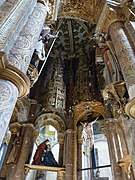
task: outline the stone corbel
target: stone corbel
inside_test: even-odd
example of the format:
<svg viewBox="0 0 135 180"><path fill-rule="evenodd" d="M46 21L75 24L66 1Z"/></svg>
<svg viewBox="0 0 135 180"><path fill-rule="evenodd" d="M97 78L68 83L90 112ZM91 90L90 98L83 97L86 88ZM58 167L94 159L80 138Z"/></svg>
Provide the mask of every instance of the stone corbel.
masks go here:
<svg viewBox="0 0 135 180"><path fill-rule="evenodd" d="M4 52L0 51L0 78L5 79L10 81L17 86L17 87L19 91L19 98L21 98L25 96L29 93L30 86L30 82L26 75L21 72L20 70L13 66L9 64L7 60L7 56Z"/></svg>
<svg viewBox="0 0 135 180"><path fill-rule="evenodd" d="M129 179L130 179L131 169L131 159L130 155L126 155L126 156L123 157L125 158L120 159L118 162L119 165L126 174L127 174L128 178Z"/></svg>

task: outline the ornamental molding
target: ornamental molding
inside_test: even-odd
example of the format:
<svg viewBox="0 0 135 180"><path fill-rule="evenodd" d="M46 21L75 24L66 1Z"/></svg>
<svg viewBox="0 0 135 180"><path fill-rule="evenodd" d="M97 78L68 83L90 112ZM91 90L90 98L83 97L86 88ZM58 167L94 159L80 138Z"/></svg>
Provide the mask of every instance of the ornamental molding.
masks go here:
<svg viewBox="0 0 135 180"><path fill-rule="evenodd" d="M109 84L111 85L106 86L106 87L103 91L103 96L106 108L107 108L108 112L110 112L110 113L114 118L125 117L125 112L124 108L126 103L126 98L124 96L126 91L125 87L125 83L123 81L119 81L117 82Z"/></svg>
<svg viewBox="0 0 135 180"><path fill-rule="evenodd" d="M101 19L100 17L98 24L97 25L97 31L100 33L108 33L111 26L112 25L114 24L112 23L119 22L124 22L125 20L125 14L123 12L123 8L120 6L114 6L110 4L106 4L104 7L104 9L101 15Z"/></svg>
<svg viewBox="0 0 135 180"><path fill-rule="evenodd" d="M132 166L131 162L131 158L129 154L123 157L123 158L118 161L118 163L119 165L126 174L128 177L128 179L130 179L131 171L131 164Z"/></svg>
<svg viewBox="0 0 135 180"><path fill-rule="evenodd" d="M101 1L95 0L76 0L74 1L67 1L63 3L61 3L61 5L59 9L59 13L58 16L64 18L70 18L79 19L95 24L97 23L104 6L105 2L105 0L99 0Z"/></svg>
<svg viewBox="0 0 135 180"><path fill-rule="evenodd" d="M14 85L16 85L19 91L19 98L21 98L25 96L29 93L30 86L30 82L26 75L21 72L20 70L13 66L9 64L7 60L7 56L4 52L0 51L0 78L11 81Z"/></svg>
<svg viewBox="0 0 135 180"><path fill-rule="evenodd" d="M42 114L36 119L35 124L36 129L39 129L44 126L48 125L52 125L58 132L58 133L63 132L65 132L66 128L66 123L65 125L64 119L63 119L58 115L52 112L53 113L46 113Z"/></svg>
<svg viewBox="0 0 135 180"><path fill-rule="evenodd" d="M28 14L29 15L33 9L36 3L36 0L27 0L19 1L21 0L18 0L14 1L5 1L1 7L0 8L0 49L1 49L5 52L9 51L14 42L17 37L17 36L21 30L27 19L26 14Z"/></svg>
<svg viewBox="0 0 135 180"><path fill-rule="evenodd" d="M107 117L107 113L102 103L101 103L97 101L90 101L86 102L83 102L75 106L74 105L73 111L74 119L74 123L75 127L78 121L79 122L81 120L82 120L90 114L90 113L93 114L93 117L97 117L101 115L102 115L104 119L105 118Z"/></svg>

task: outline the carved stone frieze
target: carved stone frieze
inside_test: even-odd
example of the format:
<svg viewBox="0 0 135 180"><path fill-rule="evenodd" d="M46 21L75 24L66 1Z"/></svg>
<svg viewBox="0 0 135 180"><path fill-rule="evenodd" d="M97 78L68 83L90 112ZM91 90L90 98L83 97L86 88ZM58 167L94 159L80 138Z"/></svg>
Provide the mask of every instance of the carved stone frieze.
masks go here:
<svg viewBox="0 0 135 180"><path fill-rule="evenodd" d="M126 90L125 89L125 83L122 81L118 81L120 82L113 83L107 86L103 92L103 97L108 110L110 112L111 116L118 118L121 115L125 115L124 108L126 102L126 98L125 100L124 95Z"/></svg>
<svg viewBox="0 0 135 180"><path fill-rule="evenodd" d="M96 24L102 11L103 7L105 3L105 1L103 0L99 1L95 0L78 0L74 1L69 1L62 4L61 5L59 9L59 15L60 17L71 18L75 18L84 20L89 22L92 23Z"/></svg>
<svg viewBox="0 0 135 180"><path fill-rule="evenodd" d="M14 42L17 37L18 34L21 30L26 21L27 17L25 16L27 12L28 16L29 15L31 11L31 9L32 11L36 2L35 0L26 0L22 1L16 0L17 1L13 0L11 1L5 1L0 7L0 49L3 49L5 53L6 52L10 49L11 45L13 45Z"/></svg>
<svg viewBox="0 0 135 180"><path fill-rule="evenodd" d="M5 134L7 130L10 120L15 104L15 103L17 100L18 94L18 90L16 86L12 83L9 81L3 80L5 79L0 79L0 146L2 142Z"/></svg>
<svg viewBox="0 0 135 180"><path fill-rule="evenodd" d="M125 15L122 10L122 7L110 5L111 4L106 4L103 11L100 19L97 26L97 31L100 33L108 33L110 26L115 22L124 21L125 19Z"/></svg>

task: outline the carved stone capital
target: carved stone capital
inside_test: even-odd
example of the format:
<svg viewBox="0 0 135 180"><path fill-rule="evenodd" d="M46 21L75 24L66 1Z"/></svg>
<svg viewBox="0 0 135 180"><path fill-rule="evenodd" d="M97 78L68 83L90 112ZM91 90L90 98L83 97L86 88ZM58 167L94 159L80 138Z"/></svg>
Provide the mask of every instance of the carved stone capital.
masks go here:
<svg viewBox="0 0 135 180"><path fill-rule="evenodd" d="M61 5L59 11L59 16L61 17L76 18L81 19L87 21L91 23L97 23L97 22L102 11L103 7L105 3L105 1L103 0L99 1L95 0L85 0L73 1L69 0L71 1L67 1L62 4Z"/></svg>
<svg viewBox="0 0 135 180"><path fill-rule="evenodd" d="M114 24L112 23L124 21L125 19L125 15L123 14L122 7L115 6L108 4L105 5L105 6L102 14L98 24L97 26L97 30L100 34L101 33L103 32L108 33L111 26L112 25Z"/></svg>
<svg viewBox="0 0 135 180"><path fill-rule="evenodd" d="M12 134L16 134L20 129L22 126L21 124L17 123L12 123L11 125L10 123L9 129Z"/></svg>
<svg viewBox="0 0 135 180"><path fill-rule="evenodd" d="M125 102L124 93L125 95L125 83L123 81L120 81L113 83L107 86L106 87L103 92L103 96L106 106L108 110L113 116L114 117L118 118L120 115L124 115L125 114L124 110Z"/></svg>
<svg viewBox="0 0 135 180"><path fill-rule="evenodd" d="M73 134L74 132L74 130L72 129L67 129L66 132L66 134Z"/></svg>
<svg viewBox="0 0 135 180"><path fill-rule="evenodd" d="M129 179L130 179L131 169L131 159L130 155L127 155L125 156L121 159L120 159L118 163L119 163L119 165L126 174L127 174L128 178Z"/></svg>
<svg viewBox="0 0 135 180"><path fill-rule="evenodd" d="M128 102L125 107L125 111L128 116L134 118L135 118L135 98L134 98Z"/></svg>
<svg viewBox="0 0 135 180"><path fill-rule="evenodd" d="M58 133L58 140L59 144L64 144L64 140L65 134L63 133Z"/></svg>
<svg viewBox="0 0 135 180"><path fill-rule="evenodd" d="M21 72L20 70L13 66L8 63L6 54L3 53L5 52L0 52L0 69L1 73L0 74L0 78L2 78L10 81L17 86L17 87L19 91L19 97L21 98L25 96L29 93L30 86L30 82L26 75Z"/></svg>

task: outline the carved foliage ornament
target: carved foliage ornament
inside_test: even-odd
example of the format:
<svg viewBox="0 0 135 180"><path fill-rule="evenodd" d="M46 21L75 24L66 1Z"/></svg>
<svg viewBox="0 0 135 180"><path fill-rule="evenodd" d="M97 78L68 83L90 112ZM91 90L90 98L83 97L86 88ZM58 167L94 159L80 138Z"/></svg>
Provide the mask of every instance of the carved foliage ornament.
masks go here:
<svg viewBox="0 0 135 180"><path fill-rule="evenodd" d="M125 16L122 10L122 7L115 6L108 4L106 4L103 11L99 22L98 21L97 30L100 33L105 32L103 33L107 33L108 32L111 25L115 22L119 21L123 21L125 20Z"/></svg>
<svg viewBox="0 0 135 180"><path fill-rule="evenodd" d="M123 81L119 81L114 83L113 83L107 86L103 92L103 97L106 105L108 109L111 113L113 117L117 117L117 118L121 115L125 115L124 108L126 100L124 97L125 91L125 83Z"/></svg>
<svg viewBox="0 0 135 180"><path fill-rule="evenodd" d="M77 104L74 108L74 124L76 125L77 122L85 117L90 113L93 113L93 116L97 117L101 115L105 118L107 115L106 111L103 105L101 105L103 104L97 101L91 101L89 102L83 102L78 105Z"/></svg>
<svg viewBox="0 0 135 180"><path fill-rule="evenodd" d="M60 8L59 9L59 16L62 17L67 17L80 19L93 23L97 23L99 17L105 3L105 1L103 0L97 1L99 0L78 0L74 1L71 1L67 3L62 4Z"/></svg>

